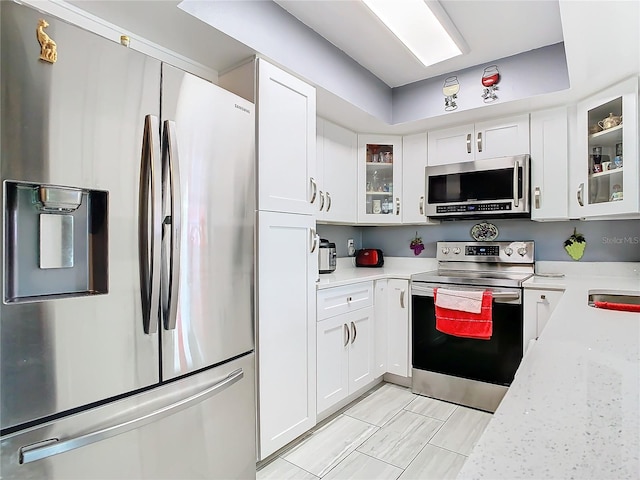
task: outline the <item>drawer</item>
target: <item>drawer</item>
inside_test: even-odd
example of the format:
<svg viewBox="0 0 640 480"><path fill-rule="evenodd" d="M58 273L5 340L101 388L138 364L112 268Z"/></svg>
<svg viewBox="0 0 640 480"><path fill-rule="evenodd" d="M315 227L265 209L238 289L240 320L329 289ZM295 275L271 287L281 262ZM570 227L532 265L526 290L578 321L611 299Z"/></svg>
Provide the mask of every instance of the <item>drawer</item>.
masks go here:
<svg viewBox="0 0 640 480"><path fill-rule="evenodd" d="M359 283L325 289L317 291L317 320L319 321L330 317L373 305L373 281Z"/></svg>

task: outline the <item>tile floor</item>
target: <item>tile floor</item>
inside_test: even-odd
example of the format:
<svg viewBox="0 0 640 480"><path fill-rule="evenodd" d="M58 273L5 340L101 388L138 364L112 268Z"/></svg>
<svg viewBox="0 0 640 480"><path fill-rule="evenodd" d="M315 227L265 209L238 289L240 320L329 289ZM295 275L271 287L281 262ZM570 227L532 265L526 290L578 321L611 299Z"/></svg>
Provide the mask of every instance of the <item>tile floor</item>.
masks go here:
<svg viewBox="0 0 640 480"><path fill-rule="evenodd" d="M257 480L313 479L442 479L455 478L491 418L492 414L412 394L410 389L384 382L380 387L369 392L293 447L284 451L273 461L262 467L257 473Z"/></svg>

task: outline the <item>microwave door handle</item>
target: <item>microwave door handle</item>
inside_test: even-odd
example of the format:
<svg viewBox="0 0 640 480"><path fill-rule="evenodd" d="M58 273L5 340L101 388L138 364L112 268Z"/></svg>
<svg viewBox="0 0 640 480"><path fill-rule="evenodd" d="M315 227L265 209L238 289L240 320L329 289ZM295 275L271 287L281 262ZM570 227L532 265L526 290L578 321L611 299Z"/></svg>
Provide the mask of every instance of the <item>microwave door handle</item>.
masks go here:
<svg viewBox="0 0 640 480"><path fill-rule="evenodd" d="M514 164L513 175L513 199L514 207L519 207L518 179L519 167L520 163L517 159Z"/></svg>
<svg viewBox="0 0 640 480"><path fill-rule="evenodd" d="M164 326L166 330L176 329L177 309L180 274L181 211L180 174L175 122L167 120L164 122L163 177L163 191L165 195L169 194L170 215L164 218L163 224L170 232L168 243L163 250L163 255L168 256L168 262L165 256L163 263L164 268L162 278L162 298Z"/></svg>
<svg viewBox="0 0 640 480"><path fill-rule="evenodd" d="M157 332L160 300L161 239L161 215L162 203L160 183L160 159L159 120L155 115L145 115L140 174L139 197L138 237L139 249L139 262L141 290L141 301L143 324L143 329L146 334L153 334Z"/></svg>

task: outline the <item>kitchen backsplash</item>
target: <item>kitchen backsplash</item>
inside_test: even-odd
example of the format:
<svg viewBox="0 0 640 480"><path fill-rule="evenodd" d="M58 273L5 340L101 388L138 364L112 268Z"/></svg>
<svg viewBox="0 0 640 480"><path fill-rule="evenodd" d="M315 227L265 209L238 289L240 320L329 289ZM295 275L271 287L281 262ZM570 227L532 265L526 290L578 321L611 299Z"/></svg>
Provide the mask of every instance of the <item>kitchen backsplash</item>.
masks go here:
<svg viewBox="0 0 640 480"><path fill-rule="evenodd" d="M487 220L499 228L498 240L504 241L517 240L533 240L535 244L535 260L556 261L572 261L563 246L565 240L573 233L574 229L583 234L587 242L587 247L581 261L607 261L612 262L640 261L640 220L592 221L539 222L521 219L509 219L505 220ZM402 257L414 257L413 251L409 247L411 241L417 234L422 238L425 248L420 255L421 258L436 257L436 241L459 241L472 240L470 230L478 221L455 221L427 226L397 226L361 227L326 225L318 225L317 230L321 237L336 243L338 257L347 257L347 239L353 238L356 248L381 248L385 256Z"/></svg>

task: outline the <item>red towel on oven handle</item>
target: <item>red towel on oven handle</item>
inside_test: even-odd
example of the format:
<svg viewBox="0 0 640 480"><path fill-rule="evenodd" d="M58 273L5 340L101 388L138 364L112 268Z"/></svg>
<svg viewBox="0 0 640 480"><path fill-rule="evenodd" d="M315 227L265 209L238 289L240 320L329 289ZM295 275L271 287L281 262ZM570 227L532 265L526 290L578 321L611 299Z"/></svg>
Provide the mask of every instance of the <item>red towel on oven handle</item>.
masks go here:
<svg viewBox="0 0 640 480"><path fill-rule="evenodd" d="M594 304L595 307L604 309L624 311L635 312L640 312L640 305L632 304L617 303L613 302L595 301Z"/></svg>
<svg viewBox="0 0 640 480"><path fill-rule="evenodd" d="M467 338L489 340L492 335L492 302L493 298L491 290L483 292L481 312L477 314L463 311L453 310L435 306L436 326L437 330L450 335ZM437 288L434 288L434 305L437 297Z"/></svg>

